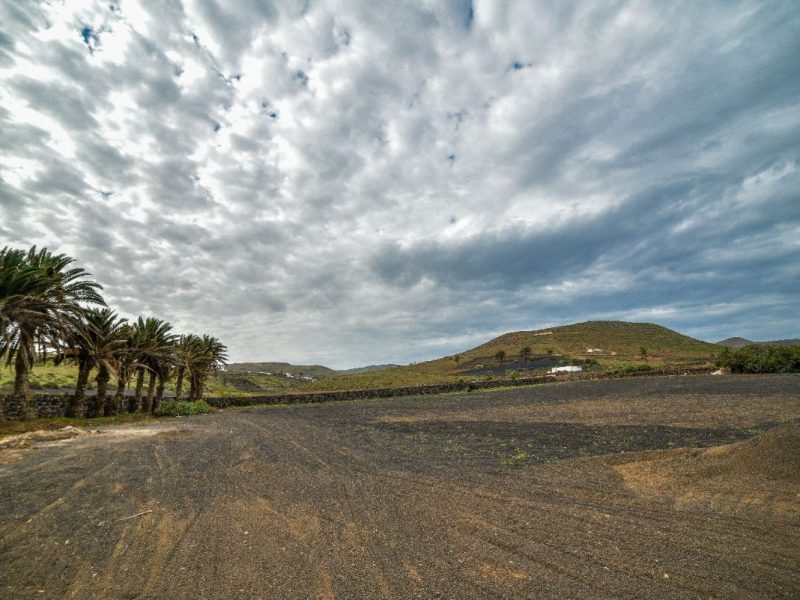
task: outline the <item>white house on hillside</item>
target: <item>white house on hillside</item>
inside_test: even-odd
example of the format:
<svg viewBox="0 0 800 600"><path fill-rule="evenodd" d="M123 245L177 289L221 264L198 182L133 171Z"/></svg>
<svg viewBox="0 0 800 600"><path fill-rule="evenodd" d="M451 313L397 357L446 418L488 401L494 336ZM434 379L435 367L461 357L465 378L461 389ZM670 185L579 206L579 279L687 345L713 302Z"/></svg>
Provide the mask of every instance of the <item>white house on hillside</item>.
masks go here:
<svg viewBox="0 0 800 600"><path fill-rule="evenodd" d="M583 367L577 366L561 366L559 367L554 367L550 369L549 373L553 374L556 373L564 373L581 372Z"/></svg>

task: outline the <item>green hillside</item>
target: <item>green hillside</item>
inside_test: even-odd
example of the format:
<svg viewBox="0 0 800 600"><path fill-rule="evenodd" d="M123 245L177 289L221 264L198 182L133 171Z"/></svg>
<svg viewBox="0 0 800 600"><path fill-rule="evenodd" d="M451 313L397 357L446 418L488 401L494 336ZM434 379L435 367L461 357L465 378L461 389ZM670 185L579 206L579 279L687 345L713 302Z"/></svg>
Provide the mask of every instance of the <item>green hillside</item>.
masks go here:
<svg viewBox="0 0 800 600"><path fill-rule="evenodd" d="M720 351L716 345L698 340L656 324L618 321L589 321L581 323L532 331L525 331L505 334L463 354L464 357L493 356L499 349L516 356L524 346L529 346L534 354L540 354L548 351L573 357L615 358L619 360L639 358L640 349L644 347L652 359L663 360L709 358Z"/></svg>
<svg viewBox="0 0 800 600"><path fill-rule="evenodd" d="M654 366L701 364L711 361L722 348L715 345L692 338L656 324L615 321L591 321L582 323L531 331L522 331L505 334L474 348L452 356L384 371L354 375L338 375L300 386L306 390L363 389L378 387L398 387L450 381L509 377L515 372L520 376L545 372L553 364L586 361L597 364L591 368L611 370L639 363ZM522 360L520 353L524 347L530 347L532 360ZM504 354L503 362L499 362L496 356L501 350ZM642 347L646 350L646 358L641 353Z"/></svg>

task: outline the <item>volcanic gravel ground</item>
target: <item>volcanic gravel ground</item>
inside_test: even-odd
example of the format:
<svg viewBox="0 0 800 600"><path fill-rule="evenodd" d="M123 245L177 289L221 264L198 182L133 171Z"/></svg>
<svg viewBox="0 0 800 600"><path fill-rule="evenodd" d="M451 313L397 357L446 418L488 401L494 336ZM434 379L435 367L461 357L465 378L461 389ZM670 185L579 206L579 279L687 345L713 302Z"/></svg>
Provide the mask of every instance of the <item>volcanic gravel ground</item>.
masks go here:
<svg viewBox="0 0 800 600"><path fill-rule="evenodd" d="M800 409L800 375L655 378L566 383L491 392L220 412L210 415L103 429L100 433L46 443L28 450L0 450L0 598L574 598L799 597L800 591L800 484L791 465L771 465L769 482L752 463L750 445L779 431L772 446L762 444L758 461L794 462ZM767 431L763 436L731 446L735 462L722 463L727 449L687 450L743 440ZM715 475L692 479L702 465L712 465Z"/></svg>

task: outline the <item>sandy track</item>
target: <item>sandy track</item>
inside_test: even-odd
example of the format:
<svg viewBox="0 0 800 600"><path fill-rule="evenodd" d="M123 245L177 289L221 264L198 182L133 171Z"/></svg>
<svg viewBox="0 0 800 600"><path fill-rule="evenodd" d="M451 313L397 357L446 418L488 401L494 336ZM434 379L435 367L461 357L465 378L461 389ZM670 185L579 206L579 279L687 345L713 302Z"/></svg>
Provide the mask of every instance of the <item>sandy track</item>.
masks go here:
<svg viewBox="0 0 800 600"><path fill-rule="evenodd" d="M266 410L228 411L202 417L168 420L146 427L125 427L25 451L0 468L0 598L334 598L743 597L796 597L800 592L800 520L791 500L800 500L800 484L790 473L764 482L766 493L753 494L761 483L756 472L745 487L697 482L687 465L702 452L679 448L738 441L800 418L800 376L694 377L573 383L488 393L383 400Z"/></svg>

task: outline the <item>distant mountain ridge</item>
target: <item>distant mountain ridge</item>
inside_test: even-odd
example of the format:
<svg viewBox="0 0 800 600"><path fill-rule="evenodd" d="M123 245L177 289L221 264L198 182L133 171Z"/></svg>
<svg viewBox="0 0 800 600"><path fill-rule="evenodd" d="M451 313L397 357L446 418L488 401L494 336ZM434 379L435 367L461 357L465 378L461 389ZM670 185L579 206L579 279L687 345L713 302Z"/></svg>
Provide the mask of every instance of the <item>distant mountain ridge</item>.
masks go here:
<svg viewBox="0 0 800 600"><path fill-rule="evenodd" d="M731 348L741 348L748 345L800 345L800 340L799 338L768 341L753 341L740 337L732 337L715 343L719 345Z"/></svg>
<svg viewBox="0 0 800 600"><path fill-rule="evenodd" d="M337 375L368 373L397 368L402 365L390 364L374 365L342 370L336 370L320 365L295 365L284 362L245 362L243 363L231 363L226 366L226 371L256 374L288 375L295 378L309 377L315 379L325 378Z"/></svg>
<svg viewBox="0 0 800 600"><path fill-rule="evenodd" d="M355 368L342 370L337 371L338 374L351 374L368 373L399 368L403 365L391 364L382 364L380 365L369 365L362 367Z"/></svg>
<svg viewBox="0 0 800 600"><path fill-rule="evenodd" d="M732 337L716 342L717 346L718 345L737 349L745 346L754 344L754 342L745 338L739 337Z"/></svg>
<svg viewBox="0 0 800 600"><path fill-rule="evenodd" d="M336 371L327 367L319 365L295 365L284 362L245 362L241 363L231 363L226 366L226 371L231 372L237 372L263 374L283 375L287 375L298 378L305 377L310 377L315 379L329 377L336 374Z"/></svg>

